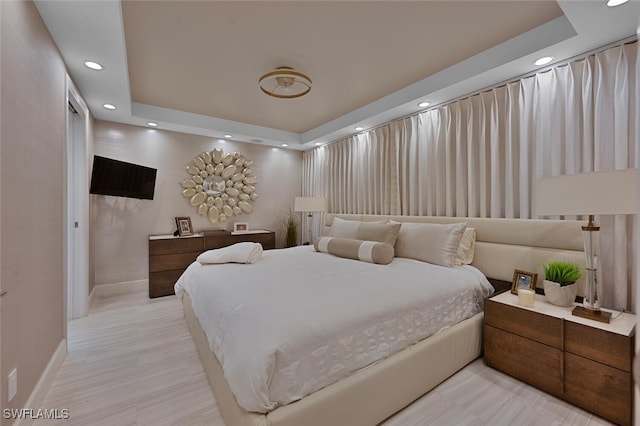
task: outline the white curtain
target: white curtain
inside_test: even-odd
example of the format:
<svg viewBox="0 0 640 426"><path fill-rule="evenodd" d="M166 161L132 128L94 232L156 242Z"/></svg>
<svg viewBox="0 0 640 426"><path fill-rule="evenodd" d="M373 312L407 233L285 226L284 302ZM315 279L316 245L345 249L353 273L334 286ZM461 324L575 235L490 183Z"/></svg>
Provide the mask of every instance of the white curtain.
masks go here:
<svg viewBox="0 0 640 426"><path fill-rule="evenodd" d="M640 167L640 98L638 41L608 49L574 62L490 90L417 115L397 120L377 128L304 153L304 173L303 192L309 195L327 197L328 211L340 213L532 218L531 194L533 182L543 177L584 172ZM639 233L638 219L631 216L604 216L598 219L601 227L602 281L606 289L602 294L603 306L631 310L635 294L633 248ZM321 223L315 223L317 231L321 230Z"/></svg>

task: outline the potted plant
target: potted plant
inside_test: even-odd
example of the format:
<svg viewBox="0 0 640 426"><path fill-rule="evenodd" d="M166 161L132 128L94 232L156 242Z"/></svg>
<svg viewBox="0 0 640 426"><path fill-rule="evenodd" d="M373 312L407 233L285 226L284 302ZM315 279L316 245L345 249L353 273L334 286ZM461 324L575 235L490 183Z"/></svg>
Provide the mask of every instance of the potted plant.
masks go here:
<svg viewBox="0 0 640 426"><path fill-rule="evenodd" d="M582 277L583 273L578 266L572 263L563 261L554 261L544 265L544 270L545 278L543 284L545 295L550 303L560 306L571 306L575 300L577 289L576 281Z"/></svg>
<svg viewBox="0 0 640 426"><path fill-rule="evenodd" d="M284 234L284 244L285 248L297 246L298 234L298 224L294 213L290 211L287 217L283 220Z"/></svg>

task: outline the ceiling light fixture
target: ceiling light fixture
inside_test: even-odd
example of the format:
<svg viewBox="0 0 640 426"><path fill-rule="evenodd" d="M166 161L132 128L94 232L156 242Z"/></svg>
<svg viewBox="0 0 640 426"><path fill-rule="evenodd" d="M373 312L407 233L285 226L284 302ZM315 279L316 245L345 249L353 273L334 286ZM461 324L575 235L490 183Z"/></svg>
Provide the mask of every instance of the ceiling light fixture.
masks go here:
<svg viewBox="0 0 640 426"><path fill-rule="evenodd" d="M606 4L607 6L612 7L618 6L622 4L626 3L630 0L608 0Z"/></svg>
<svg viewBox="0 0 640 426"><path fill-rule="evenodd" d="M222 135L225 136L223 137L229 139L233 137L231 134L226 134Z"/></svg>
<svg viewBox="0 0 640 426"><path fill-rule="evenodd" d="M364 130L364 128L360 126L356 127L355 128L356 131L360 131Z"/></svg>
<svg viewBox="0 0 640 426"><path fill-rule="evenodd" d="M539 66L545 65L549 63L553 60L553 57L549 56L545 56L538 59L534 62L534 65Z"/></svg>
<svg viewBox="0 0 640 426"><path fill-rule="evenodd" d="M280 145L283 147L288 147L288 144L284 143Z"/></svg>
<svg viewBox="0 0 640 426"><path fill-rule="evenodd" d="M103 106L104 108L109 110L113 110L117 109L116 106L111 104L105 103Z"/></svg>
<svg viewBox="0 0 640 426"><path fill-rule="evenodd" d="M93 70L102 70L103 68L104 67L100 64L96 62L92 61L85 61L84 64L87 67Z"/></svg>
<svg viewBox="0 0 640 426"><path fill-rule="evenodd" d="M280 67L275 70L265 74L259 79L259 85L261 90L266 94L277 98L286 99L297 98L306 94L310 91L312 82L307 76L288 67Z"/></svg>
<svg viewBox="0 0 640 426"><path fill-rule="evenodd" d="M153 122L148 122L147 125L151 127L157 127L158 125L157 123Z"/></svg>
<svg viewBox="0 0 640 426"><path fill-rule="evenodd" d="M322 145L322 143L321 142L317 142L313 145L318 146Z"/></svg>
<svg viewBox="0 0 640 426"><path fill-rule="evenodd" d="M421 108L424 108L429 106L430 104L430 102L421 102L417 105Z"/></svg>

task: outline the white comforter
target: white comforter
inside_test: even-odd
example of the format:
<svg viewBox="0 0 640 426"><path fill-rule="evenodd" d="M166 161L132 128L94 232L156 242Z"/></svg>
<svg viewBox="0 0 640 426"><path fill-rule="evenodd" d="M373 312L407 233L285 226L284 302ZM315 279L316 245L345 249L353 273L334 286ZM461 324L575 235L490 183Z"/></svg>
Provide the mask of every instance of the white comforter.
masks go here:
<svg viewBox="0 0 640 426"><path fill-rule="evenodd" d="M385 358L449 326L474 315L482 310L484 297L494 291L483 274L471 266L448 268L409 259L395 258L390 265L377 265L316 252L309 245L289 249L265 251L261 259L253 264L229 264L203 265L194 261L175 284L176 295L185 290L190 295L194 311L206 334L211 348L222 365L225 376L240 406L249 411L267 412L296 400L337 381L355 371Z"/></svg>

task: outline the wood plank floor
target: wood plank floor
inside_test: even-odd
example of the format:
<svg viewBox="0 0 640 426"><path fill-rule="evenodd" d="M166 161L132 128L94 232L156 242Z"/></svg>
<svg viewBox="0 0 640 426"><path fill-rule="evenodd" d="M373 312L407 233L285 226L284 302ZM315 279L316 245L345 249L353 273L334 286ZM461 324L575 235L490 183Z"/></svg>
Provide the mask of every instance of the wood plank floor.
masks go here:
<svg viewBox="0 0 640 426"><path fill-rule="evenodd" d="M58 373L42 408L69 409L70 419L63 421L36 421L35 425L200 425L225 426L183 318L181 305L175 296L149 300L145 290L96 299L88 317L70 322L68 328L68 356ZM479 359L397 414L383 422L383 426L464 425L609 425L605 421L489 368Z"/></svg>

